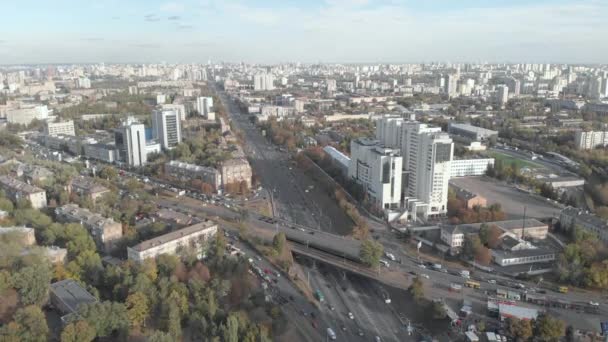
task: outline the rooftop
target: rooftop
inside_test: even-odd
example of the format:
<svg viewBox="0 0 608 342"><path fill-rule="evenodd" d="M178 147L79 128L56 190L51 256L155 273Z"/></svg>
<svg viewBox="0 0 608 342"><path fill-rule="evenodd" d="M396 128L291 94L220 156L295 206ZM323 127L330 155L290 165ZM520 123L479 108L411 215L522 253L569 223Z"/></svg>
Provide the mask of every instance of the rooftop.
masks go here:
<svg viewBox="0 0 608 342"><path fill-rule="evenodd" d="M82 287L73 279L66 279L50 285L50 290L69 310L68 312L64 312L64 314L68 314L76 312L78 309L79 305L96 302L98 300Z"/></svg>
<svg viewBox="0 0 608 342"><path fill-rule="evenodd" d="M166 165L167 165L195 172L203 172L201 171L210 172L214 172L212 173L219 172L215 169L210 167L206 167L187 163L179 161L173 160L166 163Z"/></svg>
<svg viewBox="0 0 608 342"><path fill-rule="evenodd" d="M331 146L326 146L322 149L333 158L337 160L339 163L347 167L349 166L350 162L351 159L343 153Z"/></svg>
<svg viewBox="0 0 608 342"><path fill-rule="evenodd" d="M474 132L478 134L491 135L496 135L499 133L496 131L471 125L472 124L450 122L448 127L453 127L457 129L465 130Z"/></svg>
<svg viewBox="0 0 608 342"><path fill-rule="evenodd" d="M25 183L17 179L7 176L0 176L0 183L7 187L11 188L11 189L29 194L38 193L43 192L44 190L35 186Z"/></svg>
<svg viewBox="0 0 608 342"><path fill-rule="evenodd" d="M526 320L536 319L538 315L538 310L519 306L503 304L504 303L498 303L499 311L501 316L511 317L515 317L521 319L528 319Z"/></svg>
<svg viewBox="0 0 608 342"><path fill-rule="evenodd" d="M151 248L180 238L186 236L202 231L212 228L217 228L217 224L212 221L206 221L190 226L165 234L142 242L130 248L139 252L147 250Z"/></svg>
<svg viewBox="0 0 608 342"><path fill-rule="evenodd" d="M590 226L601 227L608 229L608 220L604 220L597 216L586 212L577 208L572 207L568 207L562 210L562 214L570 216L575 216L577 221L583 222Z"/></svg>

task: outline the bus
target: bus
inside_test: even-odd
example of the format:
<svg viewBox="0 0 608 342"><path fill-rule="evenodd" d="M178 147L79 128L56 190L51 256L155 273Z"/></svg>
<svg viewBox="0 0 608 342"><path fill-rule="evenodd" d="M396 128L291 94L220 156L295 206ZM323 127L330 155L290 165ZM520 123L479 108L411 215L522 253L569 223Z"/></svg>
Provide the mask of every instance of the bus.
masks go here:
<svg viewBox="0 0 608 342"><path fill-rule="evenodd" d="M557 290L559 291L557 292L564 293L568 293L569 289L567 286L558 286Z"/></svg>
<svg viewBox="0 0 608 342"><path fill-rule="evenodd" d="M315 296L319 301L320 302L324 302L324 297L320 290L316 290L315 292Z"/></svg>
<svg viewBox="0 0 608 342"><path fill-rule="evenodd" d="M465 282L465 286L471 288L476 289L480 289L480 283L475 281L473 281L469 280Z"/></svg>

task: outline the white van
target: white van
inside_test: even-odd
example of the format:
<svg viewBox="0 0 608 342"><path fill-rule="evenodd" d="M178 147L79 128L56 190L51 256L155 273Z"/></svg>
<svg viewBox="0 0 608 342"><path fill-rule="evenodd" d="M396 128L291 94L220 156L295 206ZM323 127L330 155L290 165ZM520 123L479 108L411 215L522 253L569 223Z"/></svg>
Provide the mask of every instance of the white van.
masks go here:
<svg viewBox="0 0 608 342"><path fill-rule="evenodd" d="M336 340L336 335L334 331L330 328L327 328L327 336L332 340Z"/></svg>

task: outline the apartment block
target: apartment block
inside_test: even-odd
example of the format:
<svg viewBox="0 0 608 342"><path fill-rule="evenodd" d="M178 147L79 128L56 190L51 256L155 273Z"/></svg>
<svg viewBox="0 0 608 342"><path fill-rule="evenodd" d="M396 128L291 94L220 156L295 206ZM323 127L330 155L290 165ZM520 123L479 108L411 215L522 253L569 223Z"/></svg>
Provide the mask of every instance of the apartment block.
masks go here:
<svg viewBox="0 0 608 342"><path fill-rule="evenodd" d="M73 119L68 121L58 122L46 122L44 129L44 133L51 136L61 135L76 136L75 131Z"/></svg>
<svg viewBox="0 0 608 342"><path fill-rule="evenodd" d="M225 186L229 184L241 183L242 181L246 182L248 188L251 188L252 170L248 161L244 158L233 158L223 162L220 169L221 175L222 185Z"/></svg>
<svg viewBox="0 0 608 342"><path fill-rule="evenodd" d="M58 219L65 222L80 223L88 230L99 247L104 249L107 252L111 250L116 242L122 237L122 227L121 223L116 222L111 218L106 218L99 214L90 211L75 204L68 204L61 207L56 208L55 211Z"/></svg>
<svg viewBox="0 0 608 342"><path fill-rule="evenodd" d="M73 192L78 194L78 195L87 197L94 202L100 197L107 193L111 192L109 189L95 182L95 180L89 177L79 176L72 179L68 187L68 191L71 193Z"/></svg>
<svg viewBox="0 0 608 342"><path fill-rule="evenodd" d="M593 149L597 147L604 147L608 146L608 131L578 131L575 135L575 145L578 149L582 150L589 149Z"/></svg>
<svg viewBox="0 0 608 342"><path fill-rule="evenodd" d="M24 199L29 200L33 208L38 209L46 207L47 203L46 192L42 189L26 183L12 177L4 175L5 176L0 176L0 186L5 192L8 198L15 202Z"/></svg>
<svg viewBox="0 0 608 342"><path fill-rule="evenodd" d="M571 230L577 228L577 227L597 235L598 238L605 243L608 243L608 220L602 219L599 217L577 208L571 207L567 207L560 212L560 225L563 230Z"/></svg>
<svg viewBox="0 0 608 342"><path fill-rule="evenodd" d="M184 180L200 179L203 182L212 185L215 189L219 189L222 184L222 177L220 173L217 169L209 167L205 167L178 161L170 161L165 164L165 174Z"/></svg>
<svg viewBox="0 0 608 342"><path fill-rule="evenodd" d="M199 248L207 241L214 236L217 232L218 227L216 223L211 221L206 221L174 231L142 242L132 247L127 247L128 259L137 262L142 262L146 259L155 258L162 254L168 254L172 255L178 253L180 249L188 247Z"/></svg>

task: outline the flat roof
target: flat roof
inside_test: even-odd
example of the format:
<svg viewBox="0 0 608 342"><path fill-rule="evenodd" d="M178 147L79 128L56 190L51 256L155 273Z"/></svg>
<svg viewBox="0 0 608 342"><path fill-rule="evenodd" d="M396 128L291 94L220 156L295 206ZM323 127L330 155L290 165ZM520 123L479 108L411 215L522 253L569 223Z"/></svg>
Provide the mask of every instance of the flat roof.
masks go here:
<svg viewBox="0 0 608 342"><path fill-rule="evenodd" d="M180 238L186 236L211 228L215 226L217 229L217 224L212 221L205 221L200 223L177 230L154 238L144 241L130 248L139 252L147 250L151 248Z"/></svg>
<svg viewBox="0 0 608 342"><path fill-rule="evenodd" d="M66 279L50 285L51 292L70 310L63 313L73 313L77 311L79 305L97 302L96 298L82 287L73 279Z"/></svg>
<svg viewBox="0 0 608 342"><path fill-rule="evenodd" d="M457 129L467 130L468 131L474 132L480 134L490 135L494 135L498 134L498 131L496 131L480 127L465 123L458 123L450 122L448 127L453 127Z"/></svg>
<svg viewBox="0 0 608 342"><path fill-rule="evenodd" d="M331 146L326 146L322 149L341 164L347 167L349 166L350 162L351 159L343 153Z"/></svg>

